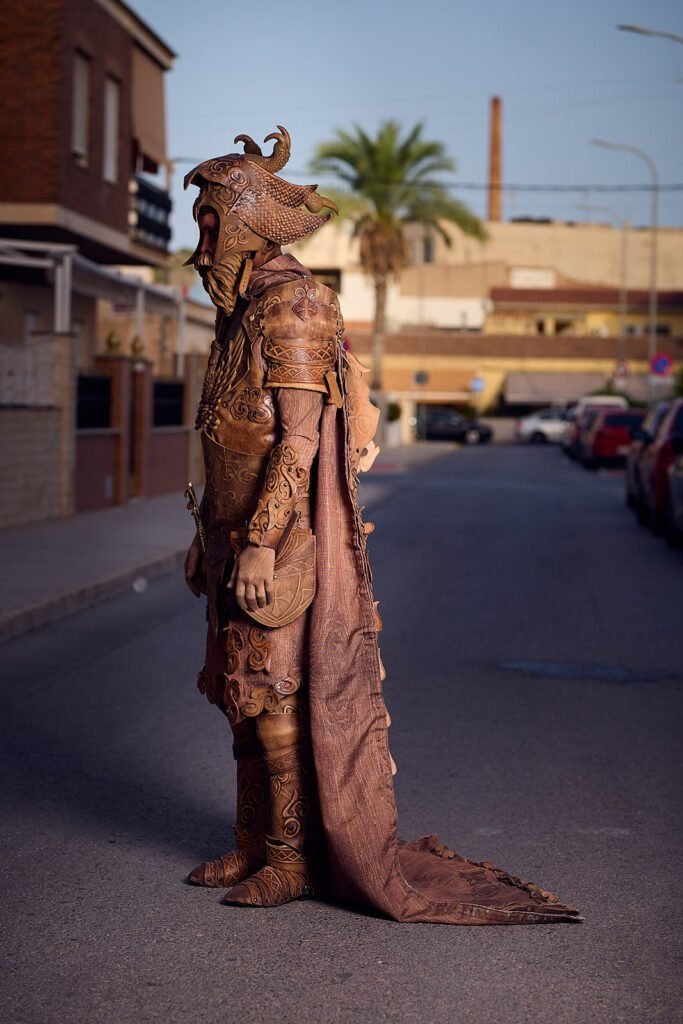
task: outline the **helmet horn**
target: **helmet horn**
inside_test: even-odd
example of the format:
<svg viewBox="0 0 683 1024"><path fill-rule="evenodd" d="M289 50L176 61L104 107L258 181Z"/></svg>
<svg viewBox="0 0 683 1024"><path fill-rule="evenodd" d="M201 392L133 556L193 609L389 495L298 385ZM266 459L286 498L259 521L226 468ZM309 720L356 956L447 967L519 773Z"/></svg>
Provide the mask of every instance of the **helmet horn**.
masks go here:
<svg viewBox="0 0 683 1024"><path fill-rule="evenodd" d="M277 125L278 131L270 134L265 138L264 142L275 140L273 151L270 156L263 155L260 147L247 135L238 135L234 141L244 141L244 149L246 157L252 162L260 166L271 173L275 173L284 167L289 160L291 149L291 139L289 134L283 126Z"/></svg>

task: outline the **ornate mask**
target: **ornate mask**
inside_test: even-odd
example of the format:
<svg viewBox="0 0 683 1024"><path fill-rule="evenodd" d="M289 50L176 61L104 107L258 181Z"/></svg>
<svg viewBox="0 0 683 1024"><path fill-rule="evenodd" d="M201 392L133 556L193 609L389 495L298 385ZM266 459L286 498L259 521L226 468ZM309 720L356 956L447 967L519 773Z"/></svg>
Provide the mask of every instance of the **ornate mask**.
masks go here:
<svg viewBox="0 0 683 1024"><path fill-rule="evenodd" d="M289 244L313 232L330 218L316 215L325 208L338 212L336 205L330 200L316 194L317 186L296 186L278 177L274 173L284 167L290 156L291 140L287 130L278 124L278 131L267 136L264 141L275 140L272 155L264 156L259 146L248 135L238 135L234 141L244 143L244 154L230 154L205 161L189 172L184 180L185 188L194 183L200 190L192 210L196 221L201 208L209 208L218 219L218 232L213 257L213 266L220 265L235 254L254 254L267 248L268 243L280 245ZM200 254L199 245L187 263L195 265Z"/></svg>

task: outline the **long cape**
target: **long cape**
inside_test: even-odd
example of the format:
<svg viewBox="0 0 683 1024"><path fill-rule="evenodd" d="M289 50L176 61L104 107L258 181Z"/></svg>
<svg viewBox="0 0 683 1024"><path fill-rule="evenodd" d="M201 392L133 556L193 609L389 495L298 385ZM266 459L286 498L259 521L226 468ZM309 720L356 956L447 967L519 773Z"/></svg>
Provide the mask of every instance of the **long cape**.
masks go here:
<svg viewBox="0 0 683 1024"><path fill-rule="evenodd" d="M315 522L318 550L318 587L311 611L309 684L312 746L317 778L322 822L329 861L329 894L336 900L372 908L398 921L461 924L533 924L580 920L578 913L535 885L524 882L489 864L468 861L442 845L435 835L407 843L399 843L373 603L372 584L359 511L354 496L344 413L328 404L322 416L318 465Z"/></svg>

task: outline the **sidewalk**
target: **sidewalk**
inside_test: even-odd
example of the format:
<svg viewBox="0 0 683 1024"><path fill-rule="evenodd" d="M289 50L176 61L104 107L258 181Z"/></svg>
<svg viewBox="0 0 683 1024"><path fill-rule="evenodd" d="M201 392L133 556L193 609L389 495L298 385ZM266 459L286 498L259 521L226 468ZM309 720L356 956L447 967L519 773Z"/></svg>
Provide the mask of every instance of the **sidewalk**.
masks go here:
<svg viewBox="0 0 683 1024"><path fill-rule="evenodd" d="M182 494L172 494L109 509L0 531L0 641L18 635L85 608L101 599L121 592L132 586L144 588L148 580L170 571L179 571L193 535L193 523ZM448 453L452 445L424 442L382 452L370 474L362 480L360 502L369 509L383 499L393 487L391 478Z"/></svg>

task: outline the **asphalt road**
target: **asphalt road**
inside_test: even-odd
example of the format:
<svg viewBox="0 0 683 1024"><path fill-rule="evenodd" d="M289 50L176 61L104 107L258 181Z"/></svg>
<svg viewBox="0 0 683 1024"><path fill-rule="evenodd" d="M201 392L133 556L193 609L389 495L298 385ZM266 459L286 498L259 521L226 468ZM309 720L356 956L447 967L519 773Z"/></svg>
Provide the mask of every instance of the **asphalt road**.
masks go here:
<svg viewBox="0 0 683 1024"><path fill-rule="evenodd" d="M553 890L582 909L586 923L532 928L478 928L400 924L307 900L271 912L221 906L219 892L183 885L184 874L200 859L223 851L232 820L233 771L227 725L194 689L204 630L202 610L177 578L164 578L2 647L2 940L5 951L0 1020L5 1024L225 1024L229 1022L449 1022L480 1024L638 1024L680 1021L680 739L683 678L683 560L638 527L623 506L620 479L581 471L552 450L500 447L457 451L419 471L383 480L388 496L374 512L373 562L385 628L383 639L402 832L407 838L433 830L464 855L493 862Z"/></svg>

